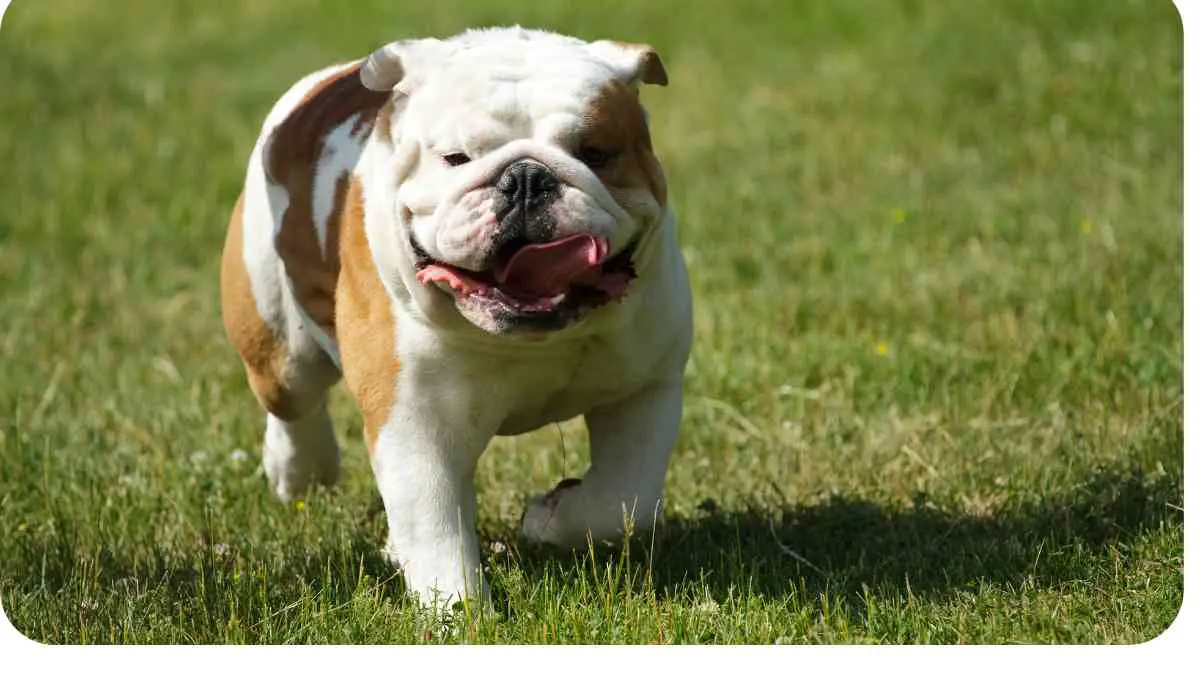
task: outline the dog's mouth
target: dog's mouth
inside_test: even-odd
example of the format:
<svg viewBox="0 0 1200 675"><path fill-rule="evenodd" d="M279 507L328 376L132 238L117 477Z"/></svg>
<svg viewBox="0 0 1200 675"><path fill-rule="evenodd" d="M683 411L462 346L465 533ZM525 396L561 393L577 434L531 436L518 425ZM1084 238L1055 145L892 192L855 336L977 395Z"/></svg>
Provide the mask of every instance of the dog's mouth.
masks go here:
<svg viewBox="0 0 1200 675"><path fill-rule="evenodd" d="M624 296L636 275L632 261L636 239L615 255L609 257L609 243L607 239L587 234L577 234L545 243L515 242L502 248L489 269L482 271L466 270L434 259L412 239L412 245L417 255L417 280L424 284L437 284L452 293L457 301L473 301L518 317L544 317L572 310L593 308Z"/></svg>

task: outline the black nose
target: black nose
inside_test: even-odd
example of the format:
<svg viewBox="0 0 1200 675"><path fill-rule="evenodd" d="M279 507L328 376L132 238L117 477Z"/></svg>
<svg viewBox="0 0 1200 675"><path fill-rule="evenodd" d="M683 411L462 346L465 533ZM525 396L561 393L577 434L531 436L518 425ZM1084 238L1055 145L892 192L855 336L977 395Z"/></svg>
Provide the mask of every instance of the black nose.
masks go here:
<svg viewBox="0 0 1200 675"><path fill-rule="evenodd" d="M530 208L556 193L560 186L558 179L544 164L530 160L522 160L510 164L499 177L495 187L505 196L511 206Z"/></svg>

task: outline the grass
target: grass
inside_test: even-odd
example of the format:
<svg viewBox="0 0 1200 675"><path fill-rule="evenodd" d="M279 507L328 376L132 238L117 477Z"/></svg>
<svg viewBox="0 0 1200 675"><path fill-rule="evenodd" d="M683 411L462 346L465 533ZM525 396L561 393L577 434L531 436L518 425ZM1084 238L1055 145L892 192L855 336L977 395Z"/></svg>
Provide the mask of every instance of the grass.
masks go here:
<svg viewBox="0 0 1200 675"><path fill-rule="evenodd" d="M10 7L0 38L0 152L8 169L0 189L0 597L9 620L31 639L53 643L531 642L536 643L1133 643L1151 639L1171 623L1182 600L1182 26L1168 1L857 2L615 3L352 3L271 0L235 5L130 0L116 13L104 3L45 0ZM305 72L406 35L448 34L470 25L519 22L583 35L653 42L664 56L672 85L644 93L680 220L698 308L684 427L668 478L666 518L651 538L573 556L531 547L516 536L524 498L586 467L586 442L578 420L493 444L478 470L481 534L497 612L436 621L414 610L380 552L385 526L351 399L338 388L334 416L346 450L343 483L290 509L270 498L256 460L262 420L220 327L216 280L224 224L260 121L280 91Z"/></svg>

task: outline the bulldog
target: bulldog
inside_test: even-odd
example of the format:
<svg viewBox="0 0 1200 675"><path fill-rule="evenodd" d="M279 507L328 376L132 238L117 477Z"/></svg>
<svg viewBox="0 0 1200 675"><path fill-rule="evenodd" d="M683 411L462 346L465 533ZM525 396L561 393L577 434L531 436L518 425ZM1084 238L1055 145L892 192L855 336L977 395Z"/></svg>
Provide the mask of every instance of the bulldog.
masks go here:
<svg viewBox="0 0 1200 675"><path fill-rule="evenodd" d="M668 83L662 60L650 45L580 39L518 27L469 31L449 38L390 42L365 58L320 70L295 83L270 110L249 160L246 178L230 218L220 274L224 326L243 363L249 385L266 415L262 464L271 488L284 501L339 479L339 450L326 405L328 389L343 377L362 414L364 436L389 526L385 552L402 571L408 588L427 602L487 596L475 526L474 467L491 439L583 415L589 436L590 466L582 477L568 479L528 503L520 528L527 539L570 547L644 528L655 519L682 412L682 380L692 341L691 293L662 169L654 153L638 87Z"/></svg>

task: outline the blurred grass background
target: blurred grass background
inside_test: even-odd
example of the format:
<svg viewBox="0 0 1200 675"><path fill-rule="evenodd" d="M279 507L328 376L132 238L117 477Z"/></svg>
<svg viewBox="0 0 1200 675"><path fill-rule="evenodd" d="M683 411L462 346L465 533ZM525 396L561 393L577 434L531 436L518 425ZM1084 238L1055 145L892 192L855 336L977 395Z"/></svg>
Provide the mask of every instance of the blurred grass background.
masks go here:
<svg viewBox="0 0 1200 675"><path fill-rule="evenodd" d="M45 0L11 6L0 34L0 154L9 168L0 188L0 603L18 630L46 642L1134 642L1152 638L1174 619L1182 593L1182 29L1172 4L1147 0L962 2L542 2L518 8L485 3L127 1ZM643 92L677 212L696 297L696 348L688 371L685 425L667 482L668 517L652 541L578 557L531 549L516 537L523 499L586 467L586 441L578 421L495 443L479 466L480 521L499 612L436 625L403 602L401 584L378 554L385 530L352 402L339 388L334 407L347 470L336 493L316 495L299 512L272 501L256 463L262 420L220 327L215 281L224 226L260 122L274 100L302 74L402 37L451 34L469 26L518 23L595 38L650 42L662 53L672 84Z"/></svg>

